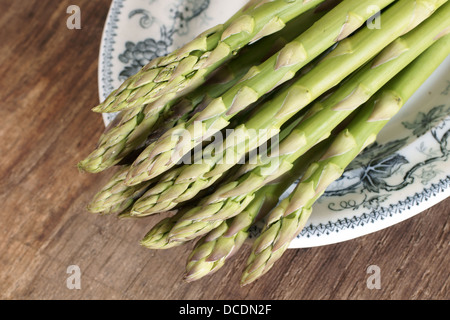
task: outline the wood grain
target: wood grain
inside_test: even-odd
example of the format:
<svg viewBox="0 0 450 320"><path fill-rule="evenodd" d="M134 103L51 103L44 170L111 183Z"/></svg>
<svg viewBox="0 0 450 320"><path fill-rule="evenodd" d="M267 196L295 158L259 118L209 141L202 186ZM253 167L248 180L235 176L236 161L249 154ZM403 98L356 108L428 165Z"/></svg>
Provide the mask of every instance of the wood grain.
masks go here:
<svg viewBox="0 0 450 320"><path fill-rule="evenodd" d="M161 252L152 252L139 247L138 242L159 217L136 221L119 221L113 217L101 217L87 213L85 207L92 196L107 180L111 173L96 175L80 174L75 164L90 152L102 130L102 119L89 110L98 103L97 75L99 44L110 0L77 0L82 12L82 30L67 30L66 25L66 9L73 1L29 0L22 1L4 0L0 2L0 75L0 137L2 154L0 160L0 240L0 298L7 299L260 299L449 299L449 199L413 218L386 230L347 242L318 248L289 251L265 278L246 288L239 288L239 276L248 252L248 247L215 275L192 284L186 284L180 281L191 245ZM71 265L79 265L82 272L82 290L70 290L66 288L67 267ZM381 290L369 290L366 285L367 275L366 270L369 265L379 265L381 272Z"/></svg>

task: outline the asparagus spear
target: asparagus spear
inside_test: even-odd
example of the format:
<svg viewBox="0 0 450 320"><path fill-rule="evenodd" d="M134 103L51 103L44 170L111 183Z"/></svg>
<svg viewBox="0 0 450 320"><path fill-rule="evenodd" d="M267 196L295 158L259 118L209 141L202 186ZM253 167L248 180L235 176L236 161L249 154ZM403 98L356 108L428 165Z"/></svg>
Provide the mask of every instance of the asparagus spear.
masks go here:
<svg viewBox="0 0 450 320"><path fill-rule="evenodd" d="M382 8L394 1L388 0L371 1L367 0L347 0L338 5L310 28L276 54L257 67L252 68L243 80L220 97L212 101L203 111L196 114L186 123L181 123L176 127L170 130L157 141L149 146L138 158L135 162L127 180L130 186L155 177L175 166L179 160L206 139L228 126L231 118L257 100L263 95L293 77L295 73L338 41L343 39L362 25L371 13L367 10L367 6L374 4ZM400 1L403 9L407 9L409 1ZM369 46L369 50L373 50L373 46ZM404 13L403 16L412 17ZM401 27L405 28L405 22ZM405 21L404 17L401 21Z"/></svg>
<svg viewBox="0 0 450 320"><path fill-rule="evenodd" d="M396 115L405 103L450 53L450 36L447 35L431 47L373 97L360 111L354 120L336 139L320 161L311 165L301 182L293 193L279 204L279 205L271 214L262 233L255 242L245 270L243 274L241 284L246 285L256 280L269 271L275 263L289 247L291 241L301 232L310 216L312 206L323 194L328 186L342 175L345 169L358 155L366 147L375 141L378 134L391 118Z"/></svg>
<svg viewBox="0 0 450 320"><path fill-rule="evenodd" d="M120 169L94 198L88 206L88 211L105 215L120 213L131 207L134 203L136 199L140 198L145 192L151 184L151 182L147 182L133 187L129 187L124 184L125 179L129 170L129 166L125 166Z"/></svg>
<svg viewBox="0 0 450 320"><path fill-rule="evenodd" d="M189 257L186 269L185 280L189 282L198 280L219 270L241 247L249 236L249 229L257 219L265 217L278 203L281 197L286 190L302 176L308 166L319 159L329 145L328 143L324 143L316 147L303 157L298 160L291 171L289 172L278 181L268 185L263 188L256 193L255 198L246 209L234 218L223 222L218 228L213 230L201 239L200 239Z"/></svg>
<svg viewBox="0 0 450 320"><path fill-rule="evenodd" d="M198 280L217 271L224 266L225 262L233 256L242 246L248 237L248 230L258 215L263 209L267 215L268 211L273 209L279 200L272 196L272 193L276 191L273 186L267 186L257 193L255 198L244 211L234 218L223 222L218 228L211 231L198 242L195 248L189 256L186 268L185 281L190 282Z"/></svg>
<svg viewBox="0 0 450 320"><path fill-rule="evenodd" d="M179 240L183 237L193 237L201 235L212 225L229 218L243 210L248 203L248 199L263 186L284 174L292 168L292 163L300 157L314 145L327 138L335 127L358 107L368 100L373 94L432 44L436 40L437 36L449 27L450 19L450 3L442 8L423 24L388 47L375 58L372 63L359 71L318 107L312 109L313 111L306 120L301 122L297 128L281 143L278 156L270 158L266 161L262 159L258 165L247 172L243 172L238 178L225 184L202 202L200 206L189 211L172 230L170 237ZM351 88L362 88L365 90L356 90ZM399 43L403 46L398 48Z"/></svg>
<svg viewBox="0 0 450 320"><path fill-rule="evenodd" d="M158 223L149 231L141 242L142 246L148 249L157 250L169 249L171 248L178 247L186 242L169 241L168 236L170 231L178 220L186 212L181 210L177 213L171 217L166 218L162 220Z"/></svg>
<svg viewBox="0 0 450 320"><path fill-rule="evenodd" d="M238 57L232 60L224 66L209 80L207 85L180 99L172 99L173 95L167 95L148 105L144 105L130 110L125 110L120 113L114 122L101 137L96 148L87 158L80 162L79 166L81 170L93 173L97 173L108 169L121 161L147 140L151 134L153 139L172 128L180 121L186 122L196 110L201 110L202 106L206 106L214 99L221 95L241 80L251 67L262 62L266 58L279 50L287 43L291 41L308 28L331 8L327 7L308 11L289 23L284 29L253 44L244 48ZM333 7L333 3L325 2Z"/></svg>
<svg viewBox="0 0 450 320"><path fill-rule="evenodd" d="M201 34L195 39L166 57L159 58L151 62L137 74L128 79L101 104L92 110L99 112L115 112L120 110L134 108L155 101L161 96L187 90L202 84L207 76L228 60L239 50L250 43L280 30L285 27L286 23L324 1L320 0L295 1L277 0L272 1L260 0L253 5L247 6L223 25L219 25Z"/></svg>

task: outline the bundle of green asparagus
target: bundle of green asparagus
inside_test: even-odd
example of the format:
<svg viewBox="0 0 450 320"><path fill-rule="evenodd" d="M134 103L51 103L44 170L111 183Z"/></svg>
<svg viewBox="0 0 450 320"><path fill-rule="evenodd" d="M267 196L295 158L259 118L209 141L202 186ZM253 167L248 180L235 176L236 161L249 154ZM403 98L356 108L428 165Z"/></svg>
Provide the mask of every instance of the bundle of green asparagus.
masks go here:
<svg viewBox="0 0 450 320"><path fill-rule="evenodd" d="M205 32L189 43L165 57L157 58L127 80L93 111L100 112L121 112L101 137L95 150L78 165L81 170L96 173L118 166L110 181L94 198L88 206L90 212L117 215L122 218L142 218L158 214L166 215L142 239L141 246L153 250L174 248L196 239L197 243L188 258L185 281L195 281L219 270L248 241L250 228L261 221L266 225L254 242L242 279L242 285L247 285L268 272L306 225L315 203L332 183L339 179L351 162L367 147L376 141L377 135L450 53L450 4L445 0L289 0L252 0L227 22ZM369 24L376 12L382 27L376 28ZM279 200L297 180L297 188L286 198Z"/></svg>

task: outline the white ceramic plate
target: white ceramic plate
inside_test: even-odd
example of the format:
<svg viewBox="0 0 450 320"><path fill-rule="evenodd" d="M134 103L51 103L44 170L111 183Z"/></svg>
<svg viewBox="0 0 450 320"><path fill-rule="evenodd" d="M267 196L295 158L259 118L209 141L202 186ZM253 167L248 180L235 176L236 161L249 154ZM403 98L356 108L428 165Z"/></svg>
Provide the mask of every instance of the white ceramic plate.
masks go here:
<svg viewBox="0 0 450 320"><path fill-rule="evenodd" d="M326 245L356 238L391 226L416 215L450 196L450 102L450 57L444 63L411 99L400 114L394 118L380 134L376 144L368 148L351 166L342 178L332 185L316 205L308 225L299 237L292 242L291 248L302 248ZM150 60L159 55L164 55L179 47L206 29L223 22L243 5L247 0L113 0L106 23L101 45L99 73L99 91L101 101L126 78L135 73ZM105 124L112 120L113 115L104 116Z"/></svg>

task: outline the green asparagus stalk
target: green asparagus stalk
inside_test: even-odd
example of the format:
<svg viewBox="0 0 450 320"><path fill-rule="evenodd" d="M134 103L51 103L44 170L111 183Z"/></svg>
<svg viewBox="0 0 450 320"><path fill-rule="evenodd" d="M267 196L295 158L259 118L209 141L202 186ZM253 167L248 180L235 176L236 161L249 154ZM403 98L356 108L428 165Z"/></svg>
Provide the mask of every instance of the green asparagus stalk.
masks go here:
<svg viewBox="0 0 450 320"><path fill-rule="evenodd" d="M190 282L198 280L217 271L224 266L225 262L233 256L242 246L249 236L248 230L258 215L263 210L267 213L276 206L278 199L274 197L272 193L276 192L275 187L271 186L267 186L257 193L254 200L250 204L244 211L234 218L223 222L218 228L211 231L197 243L195 248L189 257L186 268L185 281Z"/></svg>
<svg viewBox="0 0 450 320"><path fill-rule="evenodd" d="M163 250L172 248L180 246L186 242L169 241L168 235L170 231L182 215L184 215L186 211L181 210L171 217L166 218L162 220L158 223L149 231L141 242L142 246L148 249L155 250Z"/></svg>
<svg viewBox="0 0 450 320"><path fill-rule="evenodd" d="M153 102L164 95L178 93L201 85L207 76L228 60L243 47L252 42L274 33L284 28L287 22L320 4L323 0L292 1L280 0L269 1L261 0L252 6L248 6L224 24L208 30L186 45L165 57L159 58L151 62L138 73L128 79L101 104L92 110L99 112L113 112L136 107Z"/></svg>
<svg viewBox="0 0 450 320"><path fill-rule="evenodd" d="M189 257L186 269L185 280L188 282L196 281L219 270L235 253L237 253L249 236L249 229L257 220L266 216L278 203L280 198L287 189L301 177L309 165L319 159L329 145L328 143L322 143L296 162L292 170L279 180L264 187L256 193L255 198L246 209L234 218L224 221L218 228L213 230L197 242L196 246Z"/></svg>
<svg viewBox="0 0 450 320"><path fill-rule="evenodd" d="M151 182L147 182L133 187L130 187L124 184L129 168L129 166L125 166L120 169L94 198L88 206L88 211L105 215L121 213L130 208L138 198L142 196L151 184Z"/></svg>
<svg viewBox="0 0 450 320"><path fill-rule="evenodd" d="M189 211L172 230L170 237L178 240L182 237L192 237L204 234L207 227L231 217L244 209L248 202L260 188L281 176L292 168L292 163L300 157L314 145L329 137L332 130L358 107L368 100L372 95L432 44L436 40L437 36L449 27L450 19L450 4L447 4L420 26L399 39L383 51L369 64L354 75L333 94L317 107L312 109L312 113L294 129L287 139L282 142L277 156L260 161L257 165L247 172L243 171L237 178L222 186L202 202L200 206ZM402 45L400 50L396 47L400 44ZM365 90L354 90L361 88Z"/></svg>
<svg viewBox="0 0 450 320"><path fill-rule="evenodd" d="M137 107L131 110L122 111L111 126L100 138L96 148L90 155L78 165L81 170L93 173L101 172L119 163L131 153L146 142L149 138L156 139L166 131L173 128L179 121L186 122L195 111L199 111L214 99L220 96L230 88L239 82L251 67L262 62L269 56L278 51L287 43L291 41L308 28L316 21L325 15L331 8L327 8L317 9L308 11L289 23L284 29L277 33L267 37L241 50L240 55L218 70L206 84L206 88L202 87L180 99L172 99L173 95L167 95L150 104Z"/></svg>
<svg viewBox="0 0 450 320"><path fill-rule="evenodd" d="M255 242L245 270L243 274L241 284L246 285L256 280L269 271L275 263L289 247L291 241L301 232L310 216L312 206L323 194L330 184L339 178L343 173L345 169L366 147L374 142L378 134L394 115L395 116L405 103L450 53L450 36L447 35L431 47L373 97L360 111L354 120L336 139L320 161L311 165L301 182L293 193L279 204L277 208L272 212L262 233Z"/></svg>
<svg viewBox="0 0 450 320"><path fill-rule="evenodd" d="M292 78L303 67L336 43L346 37L361 26L371 14L366 8L370 5L378 5L381 9L394 1L388 0L371 1L365 0L347 0L338 5L310 28L293 41L286 45L279 53L274 55L259 66L252 68L244 78L245 80L238 83L220 97L213 100L202 112L196 113L187 123L181 123L176 127L169 131L144 151L135 162L127 180L128 185L133 185L153 178L165 172L177 164L179 160L206 139L228 126L230 119L256 101L263 95ZM413 20L408 12L402 16L406 16L411 19L406 23L403 17L397 25L401 26L403 32ZM403 10L416 5L410 1L400 1ZM395 40L394 35L383 39L389 38L390 41ZM370 45L368 50L372 51L375 45ZM399 34L394 27L393 34ZM390 34L386 30L383 34Z"/></svg>

